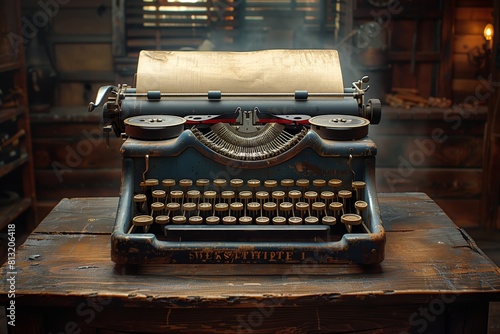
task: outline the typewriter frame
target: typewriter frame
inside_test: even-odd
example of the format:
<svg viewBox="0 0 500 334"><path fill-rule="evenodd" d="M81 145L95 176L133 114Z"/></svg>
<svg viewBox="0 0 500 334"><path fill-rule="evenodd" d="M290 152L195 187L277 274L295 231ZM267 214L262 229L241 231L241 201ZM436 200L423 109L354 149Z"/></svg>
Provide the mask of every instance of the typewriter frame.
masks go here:
<svg viewBox="0 0 500 334"><path fill-rule="evenodd" d="M381 262L384 258L385 235L381 220L375 188L375 163L376 145L367 137L358 140L336 141L322 139L316 132L309 130L301 141L291 149L277 156L268 159L256 161L238 161L238 167L250 174L248 178L265 169L280 164L297 162L299 152L310 151L335 165L341 159L343 164L351 157L355 171L363 174L363 181L366 182L365 199L370 204L367 213L367 226L371 233L358 233L346 234L338 241L302 242L287 242L267 241L263 242L201 241L161 241L151 233L127 234L132 219L134 190L140 182L140 171L145 170L145 156L149 161L149 172L155 178L155 170L166 164L155 163L155 159L167 159L180 156L190 149L200 156L213 161L214 166L218 165L221 169L230 164L234 164L234 160L214 152L200 142L189 129L183 131L179 137L171 139L146 141L128 138L122 146L123 163L122 186L115 225L112 235L112 260L119 264L172 263L349 263L372 264ZM189 176L195 180L196 176L183 174L179 178Z"/></svg>

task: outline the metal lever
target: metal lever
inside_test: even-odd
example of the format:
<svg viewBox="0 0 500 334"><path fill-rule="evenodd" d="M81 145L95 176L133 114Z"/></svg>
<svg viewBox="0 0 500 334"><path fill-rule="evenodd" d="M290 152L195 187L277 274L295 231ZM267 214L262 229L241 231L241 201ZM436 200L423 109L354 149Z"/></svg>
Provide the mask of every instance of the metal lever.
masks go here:
<svg viewBox="0 0 500 334"><path fill-rule="evenodd" d="M96 99L95 104L94 102L90 102L88 108L88 112L92 112L95 108L99 106L110 92L113 91L117 91L117 87L115 86L110 85L108 86L103 86L99 88Z"/></svg>

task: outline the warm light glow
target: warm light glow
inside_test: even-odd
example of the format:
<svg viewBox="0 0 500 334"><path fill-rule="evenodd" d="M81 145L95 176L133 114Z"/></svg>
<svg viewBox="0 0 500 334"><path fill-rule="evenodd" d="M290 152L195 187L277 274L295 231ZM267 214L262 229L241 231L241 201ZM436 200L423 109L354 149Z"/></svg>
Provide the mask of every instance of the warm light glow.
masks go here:
<svg viewBox="0 0 500 334"><path fill-rule="evenodd" d="M492 40L494 32L493 25L491 24L487 24L484 29L484 38L488 41Z"/></svg>

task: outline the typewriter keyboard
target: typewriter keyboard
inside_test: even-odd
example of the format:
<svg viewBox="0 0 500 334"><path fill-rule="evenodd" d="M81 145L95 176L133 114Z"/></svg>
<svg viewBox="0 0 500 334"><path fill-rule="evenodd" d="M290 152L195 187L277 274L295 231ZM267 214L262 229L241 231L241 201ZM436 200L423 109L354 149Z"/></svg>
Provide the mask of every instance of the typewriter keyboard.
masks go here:
<svg viewBox="0 0 500 334"><path fill-rule="evenodd" d="M210 234L228 233L233 238L249 237L253 233L261 237L267 236L278 237L288 234L299 235L301 239L320 237L330 238L334 235L341 236L346 233L370 233L365 223L368 205L364 198L365 182L355 181L347 185L340 179L316 179L312 180L304 179L263 180L253 179L246 180L238 179L199 179L195 180L187 179L176 180L172 179L147 179L141 182L142 193L133 196L135 211L128 233L153 233L162 239L171 238L175 240L210 239Z"/></svg>

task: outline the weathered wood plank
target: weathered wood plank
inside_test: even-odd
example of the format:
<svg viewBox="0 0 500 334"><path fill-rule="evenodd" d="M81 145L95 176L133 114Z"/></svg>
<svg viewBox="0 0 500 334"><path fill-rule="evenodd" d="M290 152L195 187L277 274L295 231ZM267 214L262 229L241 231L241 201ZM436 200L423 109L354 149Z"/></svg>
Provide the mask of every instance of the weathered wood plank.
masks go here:
<svg viewBox="0 0 500 334"><path fill-rule="evenodd" d="M73 319L81 330L91 327L99 328L99 334L141 333L164 333L168 332L197 333L240 333L244 332L259 333L327 333L378 332L386 331L396 333L415 332L422 329L427 333L445 333L448 325L455 330L449 333L463 332L466 322L458 318L452 319L448 312L442 312L430 322L410 322L413 313L428 306L411 304L396 308L389 306L376 307L359 305L356 309L342 305L277 308L271 304L253 308L204 308L202 316L193 317L193 310L177 308L133 309L122 309L105 306L100 312L86 313L81 316L75 315L74 310L59 308L53 310L61 317L52 320L47 329L54 333L64 332L65 323L62 319ZM478 303L470 305L455 303L453 313L468 314L471 318L475 313L483 317L487 314L487 307ZM485 327L486 321L476 321L475 331L481 331ZM45 320L51 318L49 312L43 312ZM123 319L110 323L109 319ZM101 328L107 329L102 333ZM425 318L415 317L420 320ZM452 320L452 325L447 324Z"/></svg>
<svg viewBox="0 0 500 334"><path fill-rule="evenodd" d="M118 197L98 197L94 198L74 198L70 199L66 198L62 199L54 208L45 222L40 224L34 232L44 234L55 234L63 232L70 234L110 234L114 225L116 210L118 203Z"/></svg>

